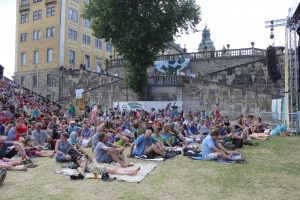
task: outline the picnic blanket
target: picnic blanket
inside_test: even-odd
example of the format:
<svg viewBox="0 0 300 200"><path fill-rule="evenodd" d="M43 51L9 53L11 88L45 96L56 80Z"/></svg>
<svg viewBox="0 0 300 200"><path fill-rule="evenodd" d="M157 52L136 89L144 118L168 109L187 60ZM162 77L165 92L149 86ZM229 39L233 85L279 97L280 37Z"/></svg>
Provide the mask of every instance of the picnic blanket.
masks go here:
<svg viewBox="0 0 300 200"><path fill-rule="evenodd" d="M140 171L137 174L129 176L130 175L115 175L111 174L110 176L115 179L118 180L134 183L138 183L142 181L157 165L152 163L145 164L139 163L135 163L135 165L131 167L128 167L128 169L133 168L141 167ZM60 174L64 174L69 176L78 174L78 172L76 169L64 168L63 169L57 170L56 169L55 173ZM85 178L88 179L93 179L94 176L93 173L91 173L87 172L86 174L85 172ZM98 176L99 179L101 179L101 176Z"/></svg>
<svg viewBox="0 0 300 200"><path fill-rule="evenodd" d="M235 161L228 161L221 159L215 159L217 160L213 160L211 161L220 162L231 163L235 163ZM242 153L238 154L240 155L232 155L231 157L235 159L242 159ZM201 155L194 157L189 157L195 160L204 160L202 156Z"/></svg>

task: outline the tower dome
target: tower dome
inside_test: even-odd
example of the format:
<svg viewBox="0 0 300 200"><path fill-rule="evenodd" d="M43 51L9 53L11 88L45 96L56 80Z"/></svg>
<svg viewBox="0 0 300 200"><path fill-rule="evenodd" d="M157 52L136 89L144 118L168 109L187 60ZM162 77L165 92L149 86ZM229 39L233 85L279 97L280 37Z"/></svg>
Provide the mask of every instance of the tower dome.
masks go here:
<svg viewBox="0 0 300 200"><path fill-rule="evenodd" d="M207 25L205 25L205 27L202 33L202 38L201 42L198 46L198 52L209 51L214 51L215 49L214 42L211 40L210 35L210 29L207 28Z"/></svg>

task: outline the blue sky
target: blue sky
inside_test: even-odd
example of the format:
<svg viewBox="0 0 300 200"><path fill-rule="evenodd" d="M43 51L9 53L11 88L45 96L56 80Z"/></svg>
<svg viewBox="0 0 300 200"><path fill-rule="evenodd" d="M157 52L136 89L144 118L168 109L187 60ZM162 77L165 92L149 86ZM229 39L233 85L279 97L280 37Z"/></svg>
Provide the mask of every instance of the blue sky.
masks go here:
<svg viewBox="0 0 300 200"><path fill-rule="evenodd" d="M196 3L201 6L202 12L202 20L198 26L198 30L203 30L206 23L211 32L211 38L214 42L217 51L227 44L230 44L230 49L247 48L251 47L250 43L253 41L257 48L265 49L274 42L269 39L270 33L269 29L264 28L265 22L270 20L287 18L288 14L288 9L300 0L225 0L196 0ZM15 57L15 42L16 0L0 0L0 25L1 29L0 34L0 64L5 67L4 75L10 77L14 75ZM186 44L188 52L196 52L202 37L202 32L198 32L198 33L186 35L176 39L176 43L180 43L182 47ZM284 31L284 27L279 27L274 30L276 46L284 46L284 39L285 35Z"/></svg>

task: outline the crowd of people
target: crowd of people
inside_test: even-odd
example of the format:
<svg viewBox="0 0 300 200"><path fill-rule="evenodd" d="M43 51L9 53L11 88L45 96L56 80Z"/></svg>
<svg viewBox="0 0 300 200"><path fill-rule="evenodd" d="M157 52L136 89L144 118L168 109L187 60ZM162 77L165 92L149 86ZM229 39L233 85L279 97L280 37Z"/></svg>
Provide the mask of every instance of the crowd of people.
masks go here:
<svg viewBox="0 0 300 200"><path fill-rule="evenodd" d="M127 159L136 157L145 158L162 158L167 159L175 155L178 148L185 149L190 148L192 143L197 145L201 143L201 154L204 160L222 159L227 160L236 160L230 156L235 152L230 152L227 147L228 142L239 148L253 139L267 139L272 133L267 128L260 118L255 119L252 115L245 117L241 114L234 123L230 121L228 116L222 116L219 105L210 111L194 112L184 112L172 107L160 110L153 108L149 112L142 110L121 110L117 108L103 108L99 105L91 107L87 106L84 111L77 113L72 103L68 108L54 103L47 99L43 98L11 81L0 80L0 110L5 118L1 118L0 130L0 181L2 186L7 171L25 171L29 168L38 167L30 158L37 157L46 157L55 158L56 163L71 162L71 167L79 171L79 175L70 177L74 179L82 179L86 171L96 173L107 176L107 174L133 175L139 172L140 168L133 168L134 164ZM237 159L236 163L247 163L242 159ZM88 155L87 148L91 148L92 154ZM112 165L113 161L119 164L119 166ZM127 147L129 153L124 153Z"/></svg>

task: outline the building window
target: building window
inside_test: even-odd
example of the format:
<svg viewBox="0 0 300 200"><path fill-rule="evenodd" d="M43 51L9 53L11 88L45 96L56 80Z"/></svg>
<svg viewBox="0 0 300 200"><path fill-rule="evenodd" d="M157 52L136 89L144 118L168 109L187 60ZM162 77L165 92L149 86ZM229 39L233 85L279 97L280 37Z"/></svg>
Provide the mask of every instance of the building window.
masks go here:
<svg viewBox="0 0 300 200"><path fill-rule="evenodd" d="M55 35L55 27L49 27L51 28L46 28L46 38L54 37Z"/></svg>
<svg viewBox="0 0 300 200"><path fill-rule="evenodd" d="M46 17L55 16L55 7L53 6L54 7L49 7L47 8L47 12L46 16L48 16Z"/></svg>
<svg viewBox="0 0 300 200"><path fill-rule="evenodd" d="M25 66L26 64L26 53L21 53L21 66Z"/></svg>
<svg viewBox="0 0 300 200"><path fill-rule="evenodd" d="M85 44L90 45L90 36L89 36L85 34L83 34L82 38L82 42Z"/></svg>
<svg viewBox="0 0 300 200"><path fill-rule="evenodd" d="M75 51L71 50L69 50L69 64L71 65L75 65L75 58L76 54L75 56Z"/></svg>
<svg viewBox="0 0 300 200"><path fill-rule="evenodd" d="M29 4L29 0L22 0L21 4L22 6L27 5Z"/></svg>
<svg viewBox="0 0 300 200"><path fill-rule="evenodd" d="M86 68L90 68L90 55L85 55L85 64Z"/></svg>
<svg viewBox="0 0 300 200"><path fill-rule="evenodd" d="M41 19L42 15L42 10L37 10L39 11L34 11L33 14L33 19L34 21L39 20Z"/></svg>
<svg viewBox="0 0 300 200"><path fill-rule="evenodd" d="M78 0L73 0L73 1L78 3L80 1Z"/></svg>
<svg viewBox="0 0 300 200"><path fill-rule="evenodd" d="M106 51L108 52L112 52L112 46L108 43L106 43Z"/></svg>
<svg viewBox="0 0 300 200"><path fill-rule="evenodd" d="M77 31L74 30L70 28L68 30L68 38L73 40L77 40Z"/></svg>
<svg viewBox="0 0 300 200"><path fill-rule="evenodd" d="M26 14L21 15L21 24L29 22L28 21L28 13Z"/></svg>
<svg viewBox="0 0 300 200"><path fill-rule="evenodd" d="M33 31L33 35L32 36L33 40L40 40L41 38L41 30L35 30L37 31Z"/></svg>
<svg viewBox="0 0 300 200"><path fill-rule="evenodd" d="M25 84L25 77L23 76L21 76L21 86L24 86Z"/></svg>
<svg viewBox="0 0 300 200"><path fill-rule="evenodd" d="M83 19L83 26L89 28L90 28L90 20L88 19Z"/></svg>
<svg viewBox="0 0 300 200"><path fill-rule="evenodd" d="M70 8L69 9L69 20L71 20L77 23L78 21L78 12Z"/></svg>
<svg viewBox="0 0 300 200"><path fill-rule="evenodd" d="M20 35L20 42L27 42L28 40L28 33L24 33Z"/></svg>
<svg viewBox="0 0 300 200"><path fill-rule="evenodd" d="M99 39L95 39L95 48L100 49L102 49L102 41Z"/></svg>
<svg viewBox="0 0 300 200"><path fill-rule="evenodd" d="M52 61L52 49L47 49L47 63L51 63Z"/></svg>
<svg viewBox="0 0 300 200"><path fill-rule="evenodd" d="M51 87L53 82L52 81L52 74L47 74L47 86L50 86Z"/></svg>
<svg viewBox="0 0 300 200"><path fill-rule="evenodd" d="M39 52L38 51L34 51L33 58L33 64L38 64L39 62Z"/></svg>
<svg viewBox="0 0 300 200"><path fill-rule="evenodd" d="M37 3L43 1L41 0L33 0L33 3Z"/></svg>
<svg viewBox="0 0 300 200"><path fill-rule="evenodd" d="M32 79L33 77L32 81L33 79L33 86L37 86L37 75L33 75Z"/></svg>

